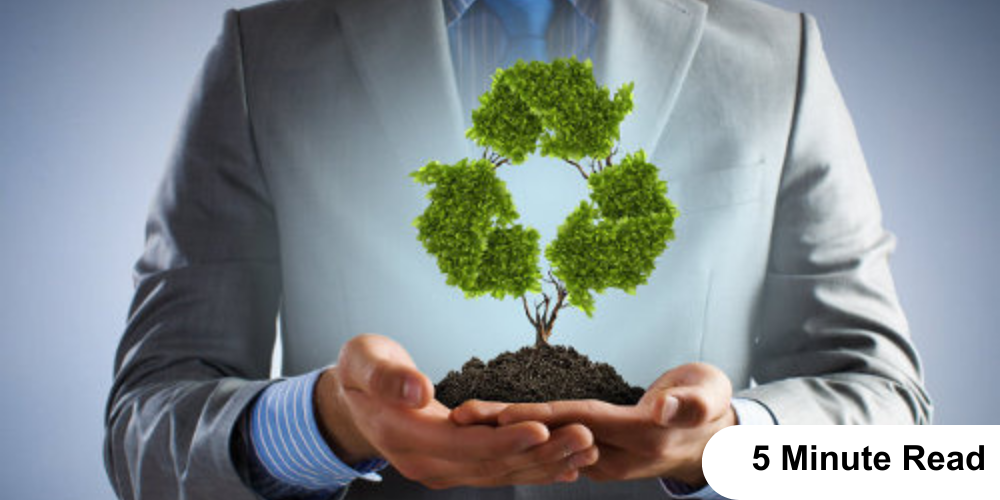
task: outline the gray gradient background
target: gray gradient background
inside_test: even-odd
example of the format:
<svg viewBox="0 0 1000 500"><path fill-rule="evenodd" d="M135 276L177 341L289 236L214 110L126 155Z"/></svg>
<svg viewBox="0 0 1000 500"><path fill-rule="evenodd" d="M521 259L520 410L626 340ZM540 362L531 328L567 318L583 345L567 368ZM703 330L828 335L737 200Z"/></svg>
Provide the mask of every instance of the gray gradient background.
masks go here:
<svg viewBox="0 0 1000 500"><path fill-rule="evenodd" d="M101 461L102 417L115 349L132 292L130 266L141 250L144 216L167 157L196 71L220 28L223 9L254 3L216 0L147 1L103 0L76 2L39 0L0 3L0 294L0 486L6 499L69 499L112 498ZM1000 199L997 195L1000 152L1000 34L1000 3L989 0L772 0L778 6L818 16L830 59L852 112L882 201L887 226L900 237L893 264L897 285L925 363L928 386L936 403L938 424L1000 424L998 392L991 379L1000 375L999 302L1000 263L996 256Z"/></svg>

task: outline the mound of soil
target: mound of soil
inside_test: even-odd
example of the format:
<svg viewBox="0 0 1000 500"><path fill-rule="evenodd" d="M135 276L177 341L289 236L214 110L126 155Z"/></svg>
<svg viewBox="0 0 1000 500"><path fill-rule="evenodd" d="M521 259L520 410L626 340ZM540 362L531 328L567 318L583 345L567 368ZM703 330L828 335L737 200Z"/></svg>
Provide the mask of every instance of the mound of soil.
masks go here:
<svg viewBox="0 0 1000 500"><path fill-rule="evenodd" d="M628 385L612 366L601 362L594 362L571 347L559 346L543 346L539 347L525 347L513 353L505 352L486 363L474 357L463 365L460 372L451 371L436 386L436 398L449 408L454 408L469 399L509 402L542 402L560 400L599 399L613 404L628 405L636 404L645 392L642 388Z"/></svg>

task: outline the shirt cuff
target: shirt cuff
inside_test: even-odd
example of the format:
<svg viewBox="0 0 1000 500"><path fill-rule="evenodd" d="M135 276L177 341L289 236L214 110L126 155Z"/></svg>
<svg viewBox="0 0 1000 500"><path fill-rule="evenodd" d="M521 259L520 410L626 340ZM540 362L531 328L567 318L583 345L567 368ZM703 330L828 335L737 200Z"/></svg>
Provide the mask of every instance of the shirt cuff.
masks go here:
<svg viewBox="0 0 1000 500"><path fill-rule="evenodd" d="M313 372L274 383L264 390L255 403L250 413L249 437L251 442L252 459L259 467L252 468L258 474L269 476L258 482L275 483L288 489L303 492L322 492L331 493L345 486L355 479L381 481L378 472L389 464L380 459L363 462L355 467L348 466L335 455L326 443L319 429L315 416L313 401L314 388L322 369Z"/></svg>
<svg viewBox="0 0 1000 500"><path fill-rule="evenodd" d="M770 411L762 404L754 400L742 398L732 398L731 405L736 415L738 425L776 425L776 421ZM669 498L676 500L715 500L727 498L718 494L708 485L702 488L695 488L686 484L668 479L661 478L660 482Z"/></svg>

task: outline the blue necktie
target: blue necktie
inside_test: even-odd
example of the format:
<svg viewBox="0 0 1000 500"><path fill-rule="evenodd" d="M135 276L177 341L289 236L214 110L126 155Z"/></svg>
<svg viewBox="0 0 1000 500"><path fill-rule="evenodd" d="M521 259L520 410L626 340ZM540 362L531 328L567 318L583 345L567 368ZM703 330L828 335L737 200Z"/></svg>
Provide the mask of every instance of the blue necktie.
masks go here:
<svg viewBox="0 0 1000 500"><path fill-rule="evenodd" d="M483 0L486 4L495 14L504 28L507 35L507 49L504 59L504 66L510 66L518 59L547 61L546 40L546 32L554 12L554 5L552 0Z"/></svg>

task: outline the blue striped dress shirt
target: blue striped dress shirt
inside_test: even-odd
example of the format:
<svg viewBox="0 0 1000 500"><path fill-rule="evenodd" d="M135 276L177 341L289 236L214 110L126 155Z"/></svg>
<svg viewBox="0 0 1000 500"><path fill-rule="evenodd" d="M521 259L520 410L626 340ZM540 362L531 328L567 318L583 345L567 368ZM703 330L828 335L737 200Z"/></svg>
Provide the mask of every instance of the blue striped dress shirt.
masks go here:
<svg viewBox="0 0 1000 500"><path fill-rule="evenodd" d="M326 443L316 421L313 400L315 386L322 369L275 383L264 390L250 411L248 430L251 452L248 458L252 485L257 492L268 499L291 498L325 498L357 478L376 481L381 479L377 472L388 464L383 460L366 461L352 468L344 463L334 454Z"/></svg>
<svg viewBox="0 0 1000 500"><path fill-rule="evenodd" d="M273 383L256 400L243 427L247 448L247 457L251 485L260 495L273 500L294 498L325 499L355 479L380 481L378 472L388 464L382 460L373 460L351 467L343 463L327 446L316 422L313 403L313 391L321 370ZM492 75L506 58L507 38L500 20L484 1L473 0L443 0L451 54L461 101L467 126L471 126L471 111L478 103L478 96L488 89ZM597 35L598 0L554 0L555 10L546 34L546 50L550 58L573 57L583 60L591 57ZM742 424L774 424L773 419L764 407L753 401L734 399L733 405ZM679 500L704 500L722 498L708 487L698 490L665 480L664 486L669 496Z"/></svg>
<svg viewBox="0 0 1000 500"><path fill-rule="evenodd" d="M474 0L444 0L445 20L447 24L451 54L462 106L467 126L471 126L471 112L478 104L478 96L488 90L493 72L505 62L508 45L506 34L502 23L486 3ZM554 12L546 34L546 45L549 58L575 57L581 60L591 57L597 32L598 1L594 0L554 0Z"/></svg>

